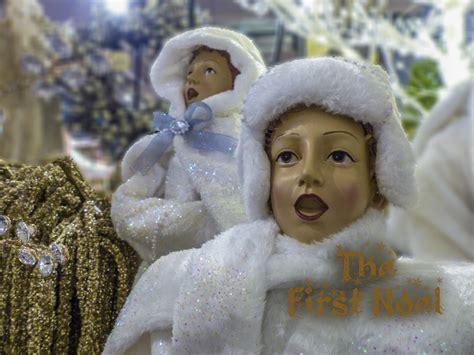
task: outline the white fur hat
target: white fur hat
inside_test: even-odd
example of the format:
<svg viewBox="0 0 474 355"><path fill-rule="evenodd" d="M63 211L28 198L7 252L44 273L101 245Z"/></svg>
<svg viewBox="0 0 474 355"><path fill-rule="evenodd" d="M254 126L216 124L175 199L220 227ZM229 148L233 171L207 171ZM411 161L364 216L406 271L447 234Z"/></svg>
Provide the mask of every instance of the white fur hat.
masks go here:
<svg viewBox="0 0 474 355"><path fill-rule="evenodd" d="M268 217L267 203L270 191L270 162L264 150L265 132L270 122L276 119L294 105L300 104L321 106L330 113L347 115L360 122L372 124L377 142L376 175L379 191L392 204L406 208L416 202L416 190L414 174L414 161L411 148L400 122L400 117L387 75L380 67L358 63L341 58L322 57L295 60L274 67L256 81L249 91L244 104L244 118L238 152L239 169L246 210L251 221Z"/></svg>
<svg viewBox="0 0 474 355"><path fill-rule="evenodd" d="M170 114L181 114L185 109L185 104L182 92L186 76L186 69L189 64L193 51L200 46L206 46L214 49L226 51L230 56L231 63L240 71L235 80L233 90L220 93L203 100L207 104L213 109L214 114L224 111L240 110L244 98L250 86L266 68L260 53L252 41L243 34L227 29L215 27L202 27L182 33L168 40L165 44L150 71L151 82L157 94L171 102Z"/></svg>

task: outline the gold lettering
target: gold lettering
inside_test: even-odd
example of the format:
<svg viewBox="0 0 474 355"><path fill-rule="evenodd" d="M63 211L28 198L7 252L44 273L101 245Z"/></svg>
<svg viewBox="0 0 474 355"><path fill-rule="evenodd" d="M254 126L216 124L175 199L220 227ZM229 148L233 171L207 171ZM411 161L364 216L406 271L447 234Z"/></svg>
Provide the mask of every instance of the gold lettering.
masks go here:
<svg viewBox="0 0 474 355"><path fill-rule="evenodd" d="M378 276L381 277L383 277L387 275L385 274L389 274L393 276L396 274L394 266L394 261L392 260L387 260L389 261L385 261L380 267L378 272Z"/></svg>
<svg viewBox="0 0 474 355"><path fill-rule="evenodd" d="M431 298L428 296L426 295L421 297L416 301L415 306L415 311L416 313L429 312L432 310Z"/></svg>
<svg viewBox="0 0 474 355"><path fill-rule="evenodd" d="M310 314L311 314L313 309L312 304L312 297L311 297L313 290L308 281L305 289L306 297L305 303L306 305L306 311Z"/></svg>
<svg viewBox="0 0 474 355"><path fill-rule="evenodd" d="M370 269L370 275L375 277L376 275L377 277L377 269L372 257L370 256L366 262L364 260L364 255L360 253L359 258L359 276L361 277L365 277L365 268L368 266Z"/></svg>
<svg viewBox="0 0 474 355"><path fill-rule="evenodd" d="M317 314L320 315L324 314L325 307L324 306L325 303L329 303L331 302L331 298L328 296L323 296L323 291L322 293L321 291L316 300L317 302Z"/></svg>
<svg viewBox="0 0 474 355"><path fill-rule="evenodd" d="M297 304L301 302L303 298L300 294L304 292L304 287L298 287L296 288L289 288L288 291L288 313L290 317L294 317L296 312Z"/></svg>
<svg viewBox="0 0 474 355"><path fill-rule="evenodd" d="M380 307L379 303L381 302L389 315L393 315L394 311L393 312L392 302L393 298L392 289L385 289L385 292L387 296L387 298L385 301L382 297L380 288L374 288L373 291L373 314L377 317L380 313Z"/></svg>
<svg viewBox="0 0 474 355"><path fill-rule="evenodd" d="M438 286L435 290L435 311L440 314L442 314L441 307L440 293L440 289Z"/></svg>
<svg viewBox="0 0 474 355"><path fill-rule="evenodd" d="M405 290L404 289L402 296L397 300L396 305L396 309L399 314L403 316L410 315L413 309L413 302L410 297L407 291Z"/></svg>
<svg viewBox="0 0 474 355"><path fill-rule="evenodd" d="M351 305L351 313L353 314L357 314L361 312L361 311L359 308L360 305L362 301L362 290L361 292L358 288L354 288L352 291L352 296L349 302Z"/></svg>
<svg viewBox="0 0 474 355"><path fill-rule="evenodd" d="M348 282L352 280L351 278L350 271L350 258L352 257L356 257L363 258L363 255L359 253L343 250L338 248L336 252L336 255L343 258L343 280L344 282Z"/></svg>
<svg viewBox="0 0 474 355"><path fill-rule="evenodd" d="M335 316L346 316L348 312L348 308L346 304L344 303L347 299L345 295L345 292L341 291L337 298L333 301L333 307L331 313Z"/></svg>

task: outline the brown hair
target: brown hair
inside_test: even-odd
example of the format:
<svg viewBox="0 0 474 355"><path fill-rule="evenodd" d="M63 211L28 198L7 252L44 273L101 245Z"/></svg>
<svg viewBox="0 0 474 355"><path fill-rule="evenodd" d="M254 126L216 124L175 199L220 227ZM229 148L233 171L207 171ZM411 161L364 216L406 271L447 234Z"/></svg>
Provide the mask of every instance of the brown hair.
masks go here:
<svg viewBox="0 0 474 355"><path fill-rule="evenodd" d="M204 46L200 46L192 52L192 55L189 64L191 64L196 57L203 51L208 52L216 52L226 59L228 66L229 69L231 73L232 79L233 89L234 85L236 76L240 74L240 72L231 62L230 55L227 51L223 50L214 49L203 45Z"/></svg>

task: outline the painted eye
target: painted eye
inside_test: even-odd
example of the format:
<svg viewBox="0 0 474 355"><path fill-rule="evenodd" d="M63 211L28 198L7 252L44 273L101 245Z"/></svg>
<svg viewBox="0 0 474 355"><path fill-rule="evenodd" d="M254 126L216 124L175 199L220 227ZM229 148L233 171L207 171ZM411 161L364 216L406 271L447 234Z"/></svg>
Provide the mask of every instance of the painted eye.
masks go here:
<svg viewBox="0 0 474 355"><path fill-rule="evenodd" d="M351 155L344 151L340 150L336 151L335 151L330 154L327 159L337 164L348 164L352 162L354 162L354 160L351 156Z"/></svg>
<svg viewBox="0 0 474 355"><path fill-rule="evenodd" d="M215 68L214 70L212 67L208 67L207 69L206 67L205 74L216 74Z"/></svg>
<svg viewBox="0 0 474 355"><path fill-rule="evenodd" d="M298 161L298 157L293 153L289 151L282 151L277 157L276 162L277 162L283 165L289 165L294 164Z"/></svg>

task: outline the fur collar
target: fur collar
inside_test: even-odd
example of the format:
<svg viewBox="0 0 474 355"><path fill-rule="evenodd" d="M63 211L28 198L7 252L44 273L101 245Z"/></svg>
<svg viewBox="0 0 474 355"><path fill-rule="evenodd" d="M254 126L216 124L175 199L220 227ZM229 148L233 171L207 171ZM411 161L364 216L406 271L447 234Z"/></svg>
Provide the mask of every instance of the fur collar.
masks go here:
<svg viewBox="0 0 474 355"><path fill-rule="evenodd" d="M327 280L331 287L338 288L341 261L336 256L337 246L352 251L363 249L366 257L373 256L376 263L381 262L378 238L383 233L384 223L382 213L369 209L366 214L350 226L321 243L304 245L279 234L279 228L273 219L262 220L233 227L197 249L173 253L155 262L141 278L130 295L104 350L105 354L121 353L133 344L145 333L172 329L173 339L171 353L218 353L260 353L262 349L263 314L266 308L267 292L297 286L309 279L314 286ZM362 314L342 320L347 333L343 339L342 332L326 339L319 335L331 323L337 330L342 327L335 318L310 317L311 336L304 332L295 334L299 348L309 350L317 346L340 344L380 345L386 349L432 350L437 349L468 349L474 325L472 305L474 265L439 265L403 258L396 260L396 275L358 286L368 292L374 287L390 287L393 291L393 299L399 299L404 289L414 298L425 289L432 293L440 285L443 315L431 313L417 317L373 317L370 311L372 298L363 299ZM423 290L412 283L416 278L422 282ZM282 303L283 318L288 318L286 305ZM281 319L275 319L278 324L283 324Z"/></svg>
<svg viewBox="0 0 474 355"><path fill-rule="evenodd" d="M384 215L370 208L364 216L340 232L320 243L304 245L278 233L279 227L273 219L269 219L235 227L222 234L206 244L195 254L188 270L187 283L182 287L174 310L173 333L173 346L177 353L186 352L209 353L232 351L236 349L252 354L260 350L261 326L265 303L266 292L275 288L289 287L308 279L315 282L330 282L341 279L342 264L336 254L336 250L364 251L366 257L371 256L377 265L394 255L388 247L383 250L375 243L384 231Z"/></svg>
<svg viewBox="0 0 474 355"><path fill-rule="evenodd" d="M322 241L311 244L304 244L284 235L279 235L276 240L276 249L274 254L269 258L267 266L267 280L269 289L284 287L288 287L292 284L300 284L307 279L313 283L329 283L336 287L351 286L342 281L342 273L343 257L337 255L337 250L363 253L365 259L372 258L375 265L379 267L388 260L395 260L395 255L389 246L386 246L382 240L386 228L383 214L374 209L369 209L363 216L347 227ZM350 275L356 275L358 270L358 263L350 263Z"/></svg>

